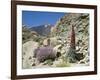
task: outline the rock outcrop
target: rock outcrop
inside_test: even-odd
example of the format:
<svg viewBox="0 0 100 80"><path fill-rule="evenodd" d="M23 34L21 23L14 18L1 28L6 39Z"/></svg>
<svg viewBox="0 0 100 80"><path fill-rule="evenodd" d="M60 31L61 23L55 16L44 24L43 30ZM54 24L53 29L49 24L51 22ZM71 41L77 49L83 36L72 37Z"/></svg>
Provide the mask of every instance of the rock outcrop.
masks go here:
<svg viewBox="0 0 100 80"><path fill-rule="evenodd" d="M68 44L69 45L72 47L71 43L72 45L73 43L73 47L76 49L71 48L73 49L68 48L70 49L66 52L66 55L70 55L70 58L73 60L70 62L75 62L78 60L75 60L75 57L79 60L83 59L88 53L89 56L89 49L88 51L89 41L89 30L88 32L89 28L89 14L77 13L70 13L68 14L67 14L60 19L59 20L55 26L56 30L55 34L57 35L55 36L59 36L64 40L66 40L66 44L65 46L66 48ZM72 30L72 26L74 26L74 32L75 38L72 36L70 35L72 35L71 30ZM78 53L76 54L70 54L72 53ZM79 55L79 57L77 56L75 55Z"/></svg>
<svg viewBox="0 0 100 80"><path fill-rule="evenodd" d="M23 65L22 67L25 68L31 68L33 63L35 62L35 57L34 59L35 54L35 50L39 47L39 44L37 42L31 41L27 41L29 42L24 43L22 47L22 57L23 63L22 61Z"/></svg>

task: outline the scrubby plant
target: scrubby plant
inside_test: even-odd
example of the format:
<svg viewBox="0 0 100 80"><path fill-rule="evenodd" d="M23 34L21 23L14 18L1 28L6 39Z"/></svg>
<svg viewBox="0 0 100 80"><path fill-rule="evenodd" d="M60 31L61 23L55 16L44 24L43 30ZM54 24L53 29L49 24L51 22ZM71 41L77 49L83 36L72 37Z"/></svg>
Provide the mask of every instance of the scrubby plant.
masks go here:
<svg viewBox="0 0 100 80"><path fill-rule="evenodd" d="M67 54L67 60L71 63L75 63L77 61L75 56L76 56L75 50L71 48L70 48Z"/></svg>
<svg viewBox="0 0 100 80"><path fill-rule="evenodd" d="M44 47L40 47L36 53L36 58L37 58L39 62L43 62L48 59L54 60L56 58L56 54L54 50L53 51L53 47L49 46L42 46Z"/></svg>
<svg viewBox="0 0 100 80"><path fill-rule="evenodd" d="M74 63L83 59L84 57L83 53L76 53L76 50L72 49L73 48L70 48L67 56L67 60L71 63Z"/></svg>

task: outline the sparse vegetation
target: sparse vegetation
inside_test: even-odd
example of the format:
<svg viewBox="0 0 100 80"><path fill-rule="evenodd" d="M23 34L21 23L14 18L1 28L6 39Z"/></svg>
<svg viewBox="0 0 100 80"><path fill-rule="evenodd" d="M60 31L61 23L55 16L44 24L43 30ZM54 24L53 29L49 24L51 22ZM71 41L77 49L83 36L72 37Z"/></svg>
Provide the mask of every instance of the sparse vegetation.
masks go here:
<svg viewBox="0 0 100 80"><path fill-rule="evenodd" d="M37 28L36 31L33 27L31 30L27 27L23 26L22 29L22 39L23 45L27 45L23 47L23 53L26 53L23 56L23 68L33 68L46 66L51 67L68 67L73 66L70 64L87 64L85 65L89 64L89 53L88 49L89 43L89 30L88 32L89 24L89 14L81 13L68 13L70 14L65 14L62 18L58 20L56 24L52 28L49 24L49 27L46 27L44 28L42 24L42 26L43 30L39 32ZM48 32L47 30L46 32L46 28L48 28ZM43 34L39 34L43 32ZM46 34L47 32L48 34L48 35ZM35 54L35 56L32 55ZM43 31L44 29L45 31ZM30 49L29 47L30 45ZM31 59L30 57L31 55ZM30 41L32 42L29 42Z"/></svg>

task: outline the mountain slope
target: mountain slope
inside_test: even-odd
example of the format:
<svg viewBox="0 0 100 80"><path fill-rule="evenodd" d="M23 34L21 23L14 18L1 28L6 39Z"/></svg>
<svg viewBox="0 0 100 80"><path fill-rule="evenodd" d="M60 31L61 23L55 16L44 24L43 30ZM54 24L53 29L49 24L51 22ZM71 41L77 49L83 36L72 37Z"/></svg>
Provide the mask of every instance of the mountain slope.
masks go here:
<svg viewBox="0 0 100 80"><path fill-rule="evenodd" d="M38 34L34 31L30 31L27 27L23 25L22 28L22 42L24 43L30 40L32 40L37 41L35 40L39 37L37 37Z"/></svg>
<svg viewBox="0 0 100 80"><path fill-rule="evenodd" d="M39 35L44 36L46 36L50 34L51 27L53 27L53 25L48 24L46 25L42 25L30 28L31 31L36 31Z"/></svg>
<svg viewBox="0 0 100 80"><path fill-rule="evenodd" d="M60 19L59 20L56 24L55 27L57 29L56 33L55 31L56 36L60 36L65 40L66 40L68 45L72 44L71 43L71 27L74 26L75 32L75 45L77 53L81 53L85 56L89 56L89 14L85 13L69 13L71 14L67 14Z"/></svg>

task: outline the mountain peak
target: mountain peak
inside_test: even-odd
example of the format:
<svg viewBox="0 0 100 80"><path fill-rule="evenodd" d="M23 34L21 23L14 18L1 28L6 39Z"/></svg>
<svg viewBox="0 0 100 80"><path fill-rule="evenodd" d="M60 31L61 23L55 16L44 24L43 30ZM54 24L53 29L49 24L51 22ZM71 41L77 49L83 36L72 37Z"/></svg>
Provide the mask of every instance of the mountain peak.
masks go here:
<svg viewBox="0 0 100 80"><path fill-rule="evenodd" d="M39 35L44 36L45 36L49 35L51 31L51 27L53 27L53 25L49 24L43 24L45 25L35 26L30 28L31 31L36 31Z"/></svg>

